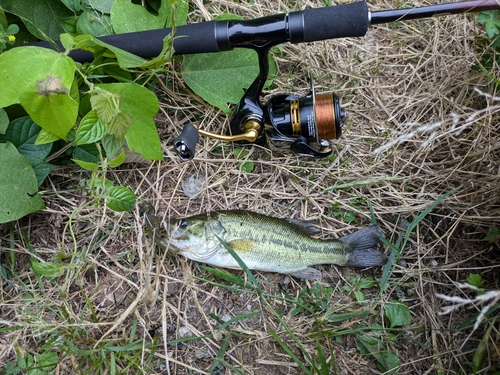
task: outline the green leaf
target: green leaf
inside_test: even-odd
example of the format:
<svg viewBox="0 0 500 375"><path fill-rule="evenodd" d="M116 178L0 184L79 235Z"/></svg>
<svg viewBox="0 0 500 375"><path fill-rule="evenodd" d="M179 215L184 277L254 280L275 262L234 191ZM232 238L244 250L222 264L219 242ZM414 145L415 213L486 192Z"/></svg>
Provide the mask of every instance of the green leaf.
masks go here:
<svg viewBox="0 0 500 375"><path fill-rule="evenodd" d="M100 164L101 160L100 156L99 151L94 144L87 144L85 145L77 146L73 151L73 158L82 161L91 163Z"/></svg>
<svg viewBox="0 0 500 375"><path fill-rule="evenodd" d="M8 26L5 32L7 33L5 34L17 34L19 32L19 28L16 24L12 24Z"/></svg>
<svg viewBox="0 0 500 375"><path fill-rule="evenodd" d="M43 201L38 192L38 183L33 169L25 157L19 153L13 144L9 143L0 143L0 223L4 223L16 220L28 214L45 208Z"/></svg>
<svg viewBox="0 0 500 375"><path fill-rule="evenodd" d="M33 121L46 130L64 139L75 123L78 110L78 103L69 95L74 78L75 67L73 59L49 49L29 46L11 49L0 55L0 87L2 87L2 94L0 98L0 107L6 107L17 103L21 104Z"/></svg>
<svg viewBox="0 0 500 375"><path fill-rule="evenodd" d="M113 2L113 0L83 0L83 3L96 10L102 13L107 13L109 14L111 10Z"/></svg>
<svg viewBox="0 0 500 375"><path fill-rule="evenodd" d="M41 145L54 142L60 139L59 137L43 129L41 129L40 133L39 133L35 142L35 145Z"/></svg>
<svg viewBox="0 0 500 375"><path fill-rule="evenodd" d="M390 323L390 328L398 327L408 325L411 323L411 316L409 308L404 304L400 302L394 301L390 301L385 306L385 314L388 319Z"/></svg>
<svg viewBox="0 0 500 375"><path fill-rule="evenodd" d="M189 4L188 0L175 0L175 26L185 25L187 21L187 17L189 10ZM172 1L164 0L165 4L171 9L167 12L169 14L166 26L171 27L172 25L172 19L173 11L172 7L174 3Z"/></svg>
<svg viewBox="0 0 500 375"><path fill-rule="evenodd" d="M240 286L245 286L245 284L249 287L249 283L245 283L244 279L228 271L222 269L210 267L202 264L200 264L200 268L201 268L206 271L217 277L226 281L232 284Z"/></svg>
<svg viewBox="0 0 500 375"><path fill-rule="evenodd" d="M4 11L3 10L1 6L0 7L0 31L7 29L8 25L7 17L6 16Z"/></svg>
<svg viewBox="0 0 500 375"><path fill-rule="evenodd" d="M132 116L125 112L120 111L112 118L108 125L107 132L108 134L112 135L119 140L123 140L128 130L133 124L134 120Z"/></svg>
<svg viewBox="0 0 500 375"><path fill-rule="evenodd" d="M45 372L46 371L50 371L54 369L57 365L59 361L59 357L57 353L52 351L44 351L44 352L38 355L37 356L37 362L40 367L40 370Z"/></svg>
<svg viewBox="0 0 500 375"><path fill-rule="evenodd" d="M0 135L0 141L9 141L15 146L21 154L25 156L28 161L33 168L39 184L40 186L48 175L56 166L47 163L43 160L50 154L52 147L52 143L49 143L37 145L36 141L41 130L41 128L32 121L29 117L25 116L16 119L11 122L5 134L6 135Z"/></svg>
<svg viewBox="0 0 500 375"><path fill-rule="evenodd" d="M481 275L477 274L469 274L469 276L467 278L467 282L472 285L479 288L482 288L484 283L483 282Z"/></svg>
<svg viewBox="0 0 500 375"><path fill-rule="evenodd" d="M244 172L249 173L250 173L254 170L255 166L253 161L248 161L244 162L240 162L237 164L239 169ZM235 148L234 151L236 158L240 159L244 159L249 153L249 151L241 149L242 148Z"/></svg>
<svg viewBox="0 0 500 375"><path fill-rule="evenodd" d="M136 68L148 63L148 60L121 49L108 44L90 35L79 35L75 37L75 49L83 49L89 51L94 54L100 53L104 50L110 51L104 54L105 57L116 58L120 67L124 69Z"/></svg>
<svg viewBox="0 0 500 375"><path fill-rule="evenodd" d="M122 150L120 154L115 158L109 161L109 165L111 168L115 168L119 166L125 161L126 155L124 150Z"/></svg>
<svg viewBox="0 0 500 375"><path fill-rule="evenodd" d="M363 289L370 288L376 285L377 283L376 279L372 276L370 277L358 279L360 280L357 282L357 286L359 289Z"/></svg>
<svg viewBox="0 0 500 375"><path fill-rule="evenodd" d="M35 364L34 356L29 353L24 353L24 355L18 355L17 365L20 369L25 370L29 369L31 367Z"/></svg>
<svg viewBox="0 0 500 375"><path fill-rule="evenodd" d="M103 145L106 155L109 158L113 157L122 147L124 142L123 140L119 140L113 136L109 134L106 134L101 140L101 144Z"/></svg>
<svg viewBox="0 0 500 375"><path fill-rule="evenodd" d="M93 171L97 170L100 166L100 164L89 162L84 161L72 158L74 159L70 159L77 164L77 165L86 170Z"/></svg>
<svg viewBox="0 0 500 375"><path fill-rule="evenodd" d="M75 137L74 144L77 145L89 144L92 143L97 142L102 139L102 138L106 132L106 127L98 118L96 110L92 110L82 119L78 128L76 132Z"/></svg>
<svg viewBox="0 0 500 375"><path fill-rule="evenodd" d="M114 116L118 113L119 109L119 99L111 95L107 95L105 92L100 94L92 95L90 99L92 109L95 110L97 116L102 123L108 124Z"/></svg>
<svg viewBox="0 0 500 375"><path fill-rule="evenodd" d="M206 101L227 113L232 112L227 104L237 104L244 94L244 90L248 88L258 75L259 71L257 54L253 50L244 48L216 53L185 55L181 70L183 79L192 90Z"/></svg>
<svg viewBox="0 0 500 375"><path fill-rule="evenodd" d="M0 134L5 134L6 131L9 124L9 120L8 116L6 112L3 108L0 108Z"/></svg>
<svg viewBox="0 0 500 375"><path fill-rule="evenodd" d="M485 240L487 240L489 242L493 243L495 240L500 239L500 231L498 228L494 227L493 228L492 227L486 236L485 235Z"/></svg>
<svg viewBox="0 0 500 375"><path fill-rule="evenodd" d="M65 33L60 35L60 39L61 43L66 50L68 50L72 49L75 43L74 38L73 36L67 33Z"/></svg>
<svg viewBox="0 0 500 375"><path fill-rule="evenodd" d="M33 122L27 115L13 120L9 125L5 134L0 136L0 141L9 141L17 148L19 152L25 156L32 165L48 156L52 148L52 144L35 145L35 142L41 129L38 125Z"/></svg>
<svg viewBox="0 0 500 375"><path fill-rule="evenodd" d="M111 19L115 32L119 34L149 30L164 28L171 11L170 6L170 1L162 1L161 5L158 11L158 17L152 14L143 6L133 3L128 0L115 0L111 8Z"/></svg>
<svg viewBox="0 0 500 375"><path fill-rule="evenodd" d="M49 38L53 40L59 39L59 35L65 31L61 26L59 20L67 17L71 17L73 13L59 1L47 0L2 0L1 5L5 11L13 14L19 17L23 22L30 33L40 39L45 39Z"/></svg>
<svg viewBox="0 0 500 375"><path fill-rule="evenodd" d="M134 121L132 125L129 129L125 137L128 146L130 150L139 152L145 158L149 160L163 160L162 150L160 140L154 118L159 109L159 104L156 95L149 90L135 83L114 83L99 85L99 88L111 92L120 96L120 110L131 115Z"/></svg>
<svg viewBox="0 0 500 375"><path fill-rule="evenodd" d="M360 291L356 291L353 293L356 300L356 301L361 302L366 300L364 293Z"/></svg>
<svg viewBox="0 0 500 375"><path fill-rule="evenodd" d="M491 39L495 38L496 36L500 34L500 11L490 11L482 12L476 17L477 22L481 23L485 25L485 29L488 36Z"/></svg>
<svg viewBox="0 0 500 375"><path fill-rule="evenodd" d="M56 277L62 276L65 270L65 268L62 263L57 264L50 262L39 262L34 260L30 260L31 267L37 276L43 276L51 278Z"/></svg>
<svg viewBox="0 0 500 375"><path fill-rule="evenodd" d="M123 186L119 186L113 187L108 191L108 198L106 203L109 208L115 211L119 212L132 210L136 202L136 197L134 193L127 187Z"/></svg>
<svg viewBox="0 0 500 375"><path fill-rule="evenodd" d="M107 15L106 15L94 10L86 10L80 15L76 24L76 28L77 34L86 34L97 37L99 36L112 35L111 18Z"/></svg>

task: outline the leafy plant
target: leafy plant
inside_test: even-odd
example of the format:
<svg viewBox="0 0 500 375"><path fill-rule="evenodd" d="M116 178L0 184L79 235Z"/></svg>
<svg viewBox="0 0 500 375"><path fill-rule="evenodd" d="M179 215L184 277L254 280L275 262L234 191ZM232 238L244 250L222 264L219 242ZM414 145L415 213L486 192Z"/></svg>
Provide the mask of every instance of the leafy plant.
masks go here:
<svg viewBox="0 0 500 375"><path fill-rule="evenodd" d="M324 286L319 283L316 283L310 287L312 288L304 288L300 291L296 301L292 304L290 312L293 315L297 315L306 311L310 313L314 313L319 312L326 310L331 299L333 288ZM307 306L307 308L303 307Z"/></svg>
<svg viewBox="0 0 500 375"><path fill-rule="evenodd" d="M12 221L44 207L40 195L25 180L36 178L39 186L53 169L70 161L93 173L87 186L96 203L104 202L113 210L130 210L135 203L132 191L125 186L116 186L106 177L110 168L116 168L126 160L125 148L149 160L163 160L162 150L154 118L159 109L158 99L153 92L158 73L167 73L166 66L173 58L173 38L170 34L164 39L162 53L150 61L108 44L95 37L115 33L133 32L169 26L182 25L187 21L188 0L168 1L146 1L147 8L124 0L59 0L49 4L43 0L0 0L0 51L13 41L16 33L47 40L60 40L64 49L63 53L35 46L18 46L0 54L0 85L3 89L0 99L0 142L14 145L15 149L1 155L4 168L0 168L0 189L4 200L0 200L0 222ZM235 103L234 96L240 97L258 73L258 61L249 50L236 50L226 53L185 58L182 71L184 78L194 91L227 112L227 103ZM93 54L94 61L83 64L75 63L68 55L75 50L85 50ZM27 158L30 166L22 166L15 161L20 155ZM6 14L21 25L21 29L12 22L9 26ZM218 97L217 101L205 96L206 91ZM244 162L242 167L251 172L250 162ZM213 79L214 70L223 73L218 79ZM228 85L234 89L232 93L227 90ZM26 185L19 191L19 183Z"/></svg>
<svg viewBox="0 0 500 375"><path fill-rule="evenodd" d="M362 278L348 277L349 284L347 284L341 287L341 290L350 293L352 293L356 300L359 302L365 301L365 296L361 289L366 289L374 287L377 283L374 277Z"/></svg>
<svg viewBox="0 0 500 375"><path fill-rule="evenodd" d="M488 11L482 12L478 15L476 19L478 23L484 24L486 32L489 38L493 39L500 35L500 11L496 10L491 10L493 11Z"/></svg>

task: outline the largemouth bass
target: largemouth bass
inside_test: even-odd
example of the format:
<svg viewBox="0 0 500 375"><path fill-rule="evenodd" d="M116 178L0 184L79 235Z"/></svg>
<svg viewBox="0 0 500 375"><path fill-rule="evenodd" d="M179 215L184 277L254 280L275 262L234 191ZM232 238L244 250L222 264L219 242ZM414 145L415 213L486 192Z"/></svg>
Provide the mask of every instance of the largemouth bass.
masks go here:
<svg viewBox="0 0 500 375"><path fill-rule="evenodd" d="M359 267L382 266L387 262L386 256L378 250L379 240L381 233L379 227L375 225L368 226L337 240L322 240L311 237L311 223L274 218L247 211L216 211L208 213L170 221L165 232L158 231L159 221L147 211L146 213L148 222L156 231L156 235L160 245L187 258L219 267L240 269L238 263L225 247L224 243L237 254L249 269L262 271L282 273L305 279L319 279L323 276L320 271L310 266L321 264L334 264L342 266Z"/></svg>

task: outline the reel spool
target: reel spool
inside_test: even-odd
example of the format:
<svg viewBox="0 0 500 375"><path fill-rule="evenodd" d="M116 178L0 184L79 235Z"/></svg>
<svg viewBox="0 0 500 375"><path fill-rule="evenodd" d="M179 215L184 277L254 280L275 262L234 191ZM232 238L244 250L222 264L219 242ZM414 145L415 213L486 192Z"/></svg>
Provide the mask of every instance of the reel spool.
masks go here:
<svg viewBox="0 0 500 375"><path fill-rule="evenodd" d="M311 79L311 90L305 97L283 94L272 97L265 106L264 119L266 126L266 135L273 144L277 146L287 143L292 151L302 156L321 158L329 156L332 151L330 140L339 138L342 132L342 128L346 115L340 104L340 100L334 92L322 93L316 93ZM318 145L318 149L314 149L308 142L314 142Z"/></svg>

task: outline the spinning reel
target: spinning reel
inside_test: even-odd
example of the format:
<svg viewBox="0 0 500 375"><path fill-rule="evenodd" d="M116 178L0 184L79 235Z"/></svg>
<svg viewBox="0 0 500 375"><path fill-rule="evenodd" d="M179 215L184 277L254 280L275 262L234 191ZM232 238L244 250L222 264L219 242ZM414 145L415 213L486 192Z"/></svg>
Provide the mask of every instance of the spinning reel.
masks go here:
<svg viewBox="0 0 500 375"><path fill-rule="evenodd" d="M259 98L263 86L267 77L266 67L260 66L261 70L259 75L242 98L231 121L231 135L220 135L204 131L192 124L187 124L179 136L174 139L174 148L178 156L183 160L191 160L194 156L197 143L200 135L220 140L236 142L242 144L265 144L267 140L276 147L289 147L295 154L316 158L323 158L332 154L331 139L339 139L346 115L337 95L333 92L323 93L316 93L312 79L309 93L302 97L290 94L279 94L274 96L264 105L260 103Z"/></svg>

